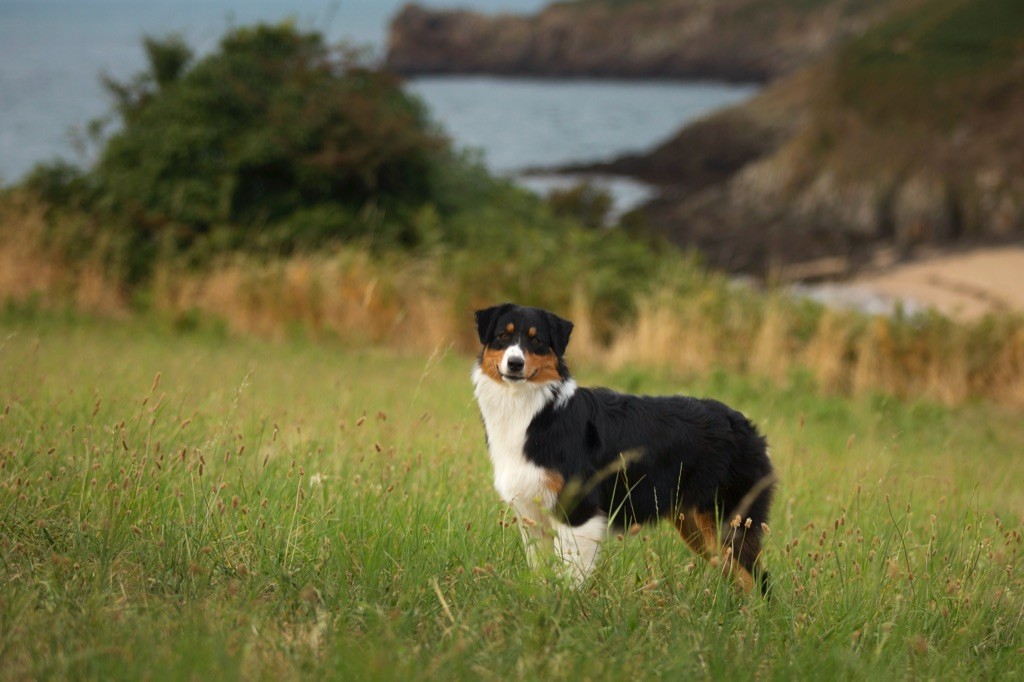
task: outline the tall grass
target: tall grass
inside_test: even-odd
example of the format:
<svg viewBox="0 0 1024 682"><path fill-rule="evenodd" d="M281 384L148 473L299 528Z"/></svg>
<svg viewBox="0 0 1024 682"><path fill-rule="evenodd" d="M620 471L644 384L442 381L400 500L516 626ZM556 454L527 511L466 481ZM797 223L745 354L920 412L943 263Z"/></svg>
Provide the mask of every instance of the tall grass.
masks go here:
<svg viewBox="0 0 1024 682"><path fill-rule="evenodd" d="M398 677L555 678L646 676L748 678L1005 677L1024 673L1024 568L1020 558L1024 435L1018 414L989 407L944 408L932 403L900 403L878 396L849 400L722 373L686 382L624 368L608 375L586 364L575 366L581 381L655 393L681 390L720 397L751 415L768 434L781 482L764 559L773 579L771 600L739 597L666 526L610 538L594 579L579 593L528 573L511 513L490 489L490 468L467 377L470 358L439 346L432 352L358 350L331 342L251 340L203 332L183 334L140 322L116 323L7 315L0 324L0 659L0 678L394 678Z"/></svg>
<svg viewBox="0 0 1024 682"><path fill-rule="evenodd" d="M636 313L609 332L606 319L601 324L600 301L589 298L582 286L572 297L568 310L575 324L574 341L579 357L612 369L634 364L699 375L722 367L784 382L795 373L809 373L822 389L845 394L881 391L904 397L922 396L952 405L977 397L1019 406L1024 379L1022 320L1008 317L961 325L935 315L891 319L830 311L785 297L739 289L683 260L677 273L669 273L650 295L637 294ZM498 281L487 297L461 281L459 272L438 261L398 256L380 260L359 249L348 249L265 264L241 259L203 273L182 272L157 278L155 308L177 317L214 317L236 333L256 333L279 338L297 330L354 343L386 344L393 347L422 349L447 342L464 351L473 350L474 338L464 332L472 307L511 296Z"/></svg>
<svg viewBox="0 0 1024 682"><path fill-rule="evenodd" d="M586 239L565 240L583 250L556 256L550 244L542 255L524 253L521 263L505 252L491 255L483 244L473 250L439 246L430 252L376 251L356 243L285 257L232 253L199 267L172 255L157 261L151 283L128 292L109 241L84 234L71 218L47 219L44 207L14 193L0 202L0 297L15 307L63 308L117 316L142 308L185 327L213 324L234 334L283 339L297 334L409 350L426 350L450 344L461 351L474 351L475 337L464 333L473 309L505 299L557 308L575 321L574 346L578 358L612 369L634 365L700 376L724 368L783 383L807 374L824 391L858 396L879 391L906 398L922 397L953 405L977 399L1024 407L1024 318L1003 315L961 325L935 314L888 318L836 312L777 292L762 292L737 285L683 255L656 259L638 246L619 263L591 269ZM635 278L629 282L608 282L620 269ZM650 257L649 272L637 275L643 257Z"/></svg>
<svg viewBox="0 0 1024 682"><path fill-rule="evenodd" d="M101 239L84 249L72 236L74 229L54 231L47 218L47 208L39 202L19 194L8 194L0 199L0 295L6 303L24 304L30 302L51 307L71 306L78 311L118 316L128 312L116 270L106 258L107 245ZM69 258L69 251L86 251L81 258Z"/></svg>
<svg viewBox="0 0 1024 682"><path fill-rule="evenodd" d="M221 321L231 332L281 338L297 331L315 336L329 336L351 343L380 344L429 349L434 344L455 337L455 319L450 302L442 296L438 264L395 256L386 263L374 260L366 250L344 249L332 252L299 256L277 261L259 262L239 257L200 274L169 265L159 267L153 288L153 304L158 311L178 320L205 318Z"/></svg>

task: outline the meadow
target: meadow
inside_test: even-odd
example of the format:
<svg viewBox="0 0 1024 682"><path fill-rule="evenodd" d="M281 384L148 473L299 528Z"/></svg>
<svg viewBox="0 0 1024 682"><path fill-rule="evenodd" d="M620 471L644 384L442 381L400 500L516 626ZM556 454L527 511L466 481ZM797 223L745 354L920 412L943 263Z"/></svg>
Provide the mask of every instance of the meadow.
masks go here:
<svg viewBox="0 0 1024 682"><path fill-rule="evenodd" d="M647 528L610 539L593 579L579 592L527 571L513 516L490 487L490 467L468 377L472 356L445 341L423 351L377 347L297 334L275 340L235 335L205 324L184 330L162 318L104 319L9 308L0 324L0 679L398 679L615 679L658 676L721 679L1009 678L1024 675L1024 567L1020 559L1024 502L1024 425L1019 410L975 401L953 406L870 393L847 397L823 393L798 372L777 380L745 378L727 370L700 374L571 363L580 382L648 393L676 392L717 397L744 411L768 434L780 480L764 559L772 578L771 599L737 595L715 570L694 557L670 527Z"/></svg>

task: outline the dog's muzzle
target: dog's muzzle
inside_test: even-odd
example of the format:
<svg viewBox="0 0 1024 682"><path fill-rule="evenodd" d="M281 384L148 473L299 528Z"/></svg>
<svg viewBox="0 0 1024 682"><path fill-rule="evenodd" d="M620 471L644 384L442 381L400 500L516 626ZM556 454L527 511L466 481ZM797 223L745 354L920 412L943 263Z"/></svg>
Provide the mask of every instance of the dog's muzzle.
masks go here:
<svg viewBox="0 0 1024 682"><path fill-rule="evenodd" d="M524 371L526 364L525 358L516 346L507 350L504 355L499 369L504 379L508 381L521 381L525 379Z"/></svg>

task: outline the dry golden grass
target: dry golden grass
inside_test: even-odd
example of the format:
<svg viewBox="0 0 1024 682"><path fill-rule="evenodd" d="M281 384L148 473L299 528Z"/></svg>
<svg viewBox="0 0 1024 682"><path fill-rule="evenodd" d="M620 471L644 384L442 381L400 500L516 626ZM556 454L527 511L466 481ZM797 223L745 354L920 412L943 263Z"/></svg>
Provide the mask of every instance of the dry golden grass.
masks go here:
<svg viewBox="0 0 1024 682"><path fill-rule="evenodd" d="M811 371L819 386L831 393L838 393L849 386L850 378L848 355L851 332L845 315L832 309L826 309L822 314L814 335L803 350L801 363Z"/></svg>
<svg viewBox="0 0 1024 682"><path fill-rule="evenodd" d="M623 327L613 339L604 353L594 353L594 360L612 369L617 369L634 363L651 367L666 367L687 373L701 373L718 364L718 354L715 350L718 330L713 321L702 317L699 301L674 298L664 293L640 300L635 322Z"/></svg>
<svg viewBox="0 0 1024 682"><path fill-rule="evenodd" d="M783 385L797 371L807 372L824 392L863 394L879 392L908 397L922 397L952 406L977 397L1024 408L1024 324L1009 317L990 327L958 325L936 317L922 324L880 317L870 319L826 309L811 316L786 298L734 290L709 276L690 276L637 299L635 316L608 336L582 283L573 293L567 314L575 323L572 348L573 360L615 370L628 366L666 369L699 377L719 368L747 372ZM379 345L430 352L449 347L472 352L476 346L470 307L479 294L458 289L442 257L389 256L383 260L356 246L274 260L236 254L206 268L191 268L165 261L157 266L148 291L154 312L175 319L217 319L232 333L283 339L297 332L356 345ZM107 243L96 242L92 252L69 258L70 249L55 236L42 205L14 196L0 203L0 301L105 315L126 315L130 309Z"/></svg>
<svg viewBox="0 0 1024 682"><path fill-rule="evenodd" d="M887 318L877 317L872 320L855 343L855 362L852 374L852 389L855 394L861 394L877 391L895 392L898 387L894 381L896 374L893 360L896 348L892 338L891 326Z"/></svg>
<svg viewBox="0 0 1024 682"><path fill-rule="evenodd" d="M606 351L597 336L593 319L592 309L589 303L588 297L582 287L577 286L573 292L569 313L569 319L573 321L574 325L572 336L573 351L575 356L585 362L598 363Z"/></svg>
<svg viewBox="0 0 1024 682"><path fill-rule="evenodd" d="M970 379L967 358L967 345L969 341L959 328L952 328L949 336L933 339L929 345L928 361L923 373L923 385L920 392L932 399L947 405L961 404L969 396Z"/></svg>
<svg viewBox="0 0 1024 682"><path fill-rule="evenodd" d="M46 209L41 203L22 196L15 196L0 202L0 296L3 300L16 303L38 302L49 307L73 306L78 311L108 315L123 315L127 310L127 302L119 284L104 265L104 244L97 244L91 253L83 254L73 262L67 257L66 245L54 238L47 224Z"/></svg>
<svg viewBox="0 0 1024 682"><path fill-rule="evenodd" d="M434 291L441 278L434 268L413 262L393 270L374 262L365 251L344 249L330 253L306 255L265 263L241 256L198 273L164 265L157 273L154 285L154 302L158 310L178 317L196 311L222 320L231 332L282 338L295 328L315 336L327 335L352 344L384 344L396 347L430 350L453 342L463 331L447 298Z"/></svg>
<svg viewBox="0 0 1024 682"><path fill-rule="evenodd" d="M42 245L45 226L44 210L34 202L0 202L0 289L8 300L22 301L45 292L55 292L63 269L52 255L44 252Z"/></svg>
<svg viewBox="0 0 1024 682"><path fill-rule="evenodd" d="M780 302L773 299L768 305L753 343L748 367L752 374L779 382L784 381L792 367L792 336L791 321Z"/></svg>
<svg viewBox="0 0 1024 682"><path fill-rule="evenodd" d="M991 381L980 389L993 396L996 400L1018 407L1024 408L1024 329L1018 329L1006 345L994 364L994 376Z"/></svg>

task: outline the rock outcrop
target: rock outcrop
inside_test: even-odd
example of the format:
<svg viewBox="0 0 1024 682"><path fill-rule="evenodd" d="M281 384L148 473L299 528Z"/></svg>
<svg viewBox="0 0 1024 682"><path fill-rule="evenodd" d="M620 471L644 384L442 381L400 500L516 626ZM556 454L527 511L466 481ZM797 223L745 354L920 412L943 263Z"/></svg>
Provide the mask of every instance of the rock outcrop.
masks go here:
<svg viewBox="0 0 1024 682"><path fill-rule="evenodd" d="M827 0L811 3L794 3L783 0L588 0L556 3L532 16L490 15L458 10L432 10L409 4L391 21L386 66L407 76L439 73L519 75L546 77L594 77L702 79L761 82L794 70L851 36L860 33L877 16L886 2L857 0Z"/></svg>
<svg viewBox="0 0 1024 682"><path fill-rule="evenodd" d="M819 62L775 82L750 101L696 122L649 154L618 159L593 170L632 175L661 186L661 196L642 210L652 228L677 244L699 248L711 263L728 270L796 279L844 275L884 258L907 256L919 248L1013 241L1024 239L1024 97L1024 6L1015 0L988 0L982 6L965 0L931 0L906 9Z"/></svg>

